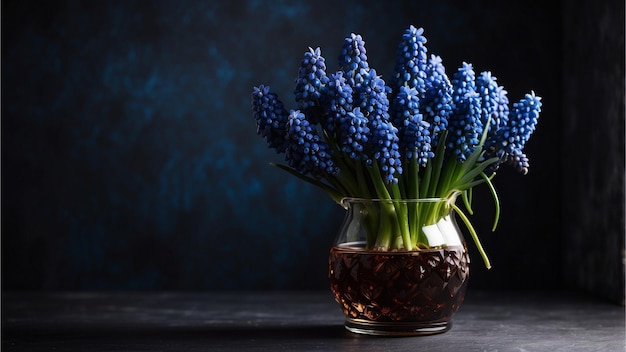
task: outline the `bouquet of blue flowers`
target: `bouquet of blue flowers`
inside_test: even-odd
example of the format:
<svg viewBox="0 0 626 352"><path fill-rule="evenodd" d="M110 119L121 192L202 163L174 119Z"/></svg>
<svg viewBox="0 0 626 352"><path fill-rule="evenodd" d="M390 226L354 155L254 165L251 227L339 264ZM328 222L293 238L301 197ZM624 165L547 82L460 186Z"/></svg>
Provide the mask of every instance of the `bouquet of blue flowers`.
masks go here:
<svg viewBox="0 0 626 352"><path fill-rule="evenodd" d="M297 109L288 110L266 84L253 88L252 105L258 133L276 152L284 154L286 163L274 165L324 190L339 204L345 197L387 200L377 211L379 216L373 216L366 246L376 250L414 250L431 247L421 228L438 221L453 209L465 223L486 265L490 265L476 233L466 214L456 203L456 195L461 195L465 209L471 214L472 188L485 183L492 193L496 208L494 230L499 218L499 201L492 181L500 165L511 165L525 175L530 165L523 149L535 129L541 108L541 98L531 92L510 107L506 91L488 71L476 76L471 64L465 62L449 79L439 56L428 56L423 29L411 26L404 33L398 48L393 77L387 83L368 63L364 40L360 35L352 34L344 40L338 62L339 70L328 74L324 58L319 48L306 50L300 66L294 92ZM392 202L396 199L449 198L448 206L443 209L425 209Z"/></svg>

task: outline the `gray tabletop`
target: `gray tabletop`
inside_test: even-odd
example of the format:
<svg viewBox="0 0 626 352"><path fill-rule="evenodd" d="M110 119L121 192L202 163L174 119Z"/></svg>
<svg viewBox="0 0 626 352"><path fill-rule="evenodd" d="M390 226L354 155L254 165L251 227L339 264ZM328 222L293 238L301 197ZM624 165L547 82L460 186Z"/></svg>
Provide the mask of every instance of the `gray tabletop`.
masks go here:
<svg viewBox="0 0 626 352"><path fill-rule="evenodd" d="M313 292L138 292L132 293L108 292L59 292L55 293L11 292L2 294L2 351L339 351L413 351L622 351L626 349L624 307L569 292L496 292L474 291L470 288L465 301L454 318L452 330L439 335L397 338L386 338L355 335L343 329L343 316L329 291Z"/></svg>

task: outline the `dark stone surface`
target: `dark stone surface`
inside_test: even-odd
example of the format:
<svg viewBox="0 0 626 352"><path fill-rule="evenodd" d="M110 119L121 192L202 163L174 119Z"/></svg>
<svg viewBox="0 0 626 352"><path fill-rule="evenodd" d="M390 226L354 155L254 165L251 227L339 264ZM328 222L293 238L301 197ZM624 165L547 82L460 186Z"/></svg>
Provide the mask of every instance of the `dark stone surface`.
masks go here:
<svg viewBox="0 0 626 352"><path fill-rule="evenodd" d="M343 328L343 316L329 292L282 291L275 292L117 293L88 292L72 293L4 293L2 299L2 351L270 351L409 351L550 351L554 352L623 351L625 346L624 308L570 292L501 292L471 291L454 319L453 328L444 334L410 338L384 338L353 335Z"/></svg>

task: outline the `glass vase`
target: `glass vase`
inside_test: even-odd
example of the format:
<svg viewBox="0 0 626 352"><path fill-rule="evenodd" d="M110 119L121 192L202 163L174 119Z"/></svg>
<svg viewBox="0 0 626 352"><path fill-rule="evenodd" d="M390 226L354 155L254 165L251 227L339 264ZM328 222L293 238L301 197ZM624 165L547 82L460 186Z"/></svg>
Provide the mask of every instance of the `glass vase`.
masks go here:
<svg viewBox="0 0 626 352"><path fill-rule="evenodd" d="M452 317L463 302L469 276L469 258L466 245L449 204L455 199L421 199L394 201L348 198L342 201L346 214L334 245L330 250L328 272L331 290L346 317L345 328L354 333L385 336L403 336L436 334L448 331L452 325Z"/></svg>

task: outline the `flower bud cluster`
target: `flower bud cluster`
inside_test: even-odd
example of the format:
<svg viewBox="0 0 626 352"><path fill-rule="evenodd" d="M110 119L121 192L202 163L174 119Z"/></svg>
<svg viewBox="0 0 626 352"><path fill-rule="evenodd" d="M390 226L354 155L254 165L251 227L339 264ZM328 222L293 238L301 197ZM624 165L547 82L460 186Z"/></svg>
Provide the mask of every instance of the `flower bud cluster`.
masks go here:
<svg viewBox="0 0 626 352"><path fill-rule="evenodd" d="M339 171L332 160L328 145L321 139L317 132L309 122L304 114L298 110L291 110L287 123L287 132L288 146L285 157L290 166L299 172L304 173L310 173L317 178L321 178L327 175L335 175Z"/></svg>
<svg viewBox="0 0 626 352"><path fill-rule="evenodd" d="M322 104L326 115L325 118L321 119L322 128L330 132L334 132L338 124L340 125L347 115L347 114L353 110L353 90L351 86L347 84L346 80L342 71L330 74L325 96L323 98Z"/></svg>
<svg viewBox="0 0 626 352"><path fill-rule="evenodd" d="M426 88L424 94L420 98L420 109L425 121L431 124L429 128L432 146L438 145L439 135L448 127L448 120L452 110L452 86L445 72L441 57L432 55L427 68L426 83Z"/></svg>
<svg viewBox="0 0 626 352"><path fill-rule="evenodd" d="M424 94L425 87L427 64L427 49L425 45L427 41L423 34L424 30L421 28L417 28L411 25L405 32L399 45L397 51L397 58L395 70L395 88L397 89L402 86L406 86L417 89L420 94Z"/></svg>
<svg viewBox="0 0 626 352"><path fill-rule="evenodd" d="M449 132L447 139L448 155L455 155L460 162L465 161L478 145L483 131L483 126L481 120L481 96L476 92L475 75L472 65L464 62L463 65L453 76L452 83L453 94L452 95L452 113L449 120L448 130Z"/></svg>
<svg viewBox="0 0 626 352"><path fill-rule="evenodd" d="M500 160L486 170L494 171L500 163L506 163L525 173L528 169L528 159L522 150L536 126L541 106L540 98L531 93L510 108L506 91L487 70L476 77L472 64L464 62L449 80L441 57L433 55L428 59L424 29L411 26L404 32L398 48L391 87L370 67L363 38L355 33L344 39L338 59L338 71L327 74L325 59L319 48L306 50L300 66L294 91L298 110L287 111L276 95L263 85L254 88L252 96L253 115L257 123L257 131L277 153L284 153L289 166L299 173L321 179L329 179L343 172L354 172L360 167L351 163L362 163L367 167L377 167L386 183L396 183L403 172L403 164L415 159L423 168L436 156L434 151L442 149L444 157L464 162L480 147L484 153L479 160L496 157ZM445 146L438 147L446 131Z"/></svg>
<svg viewBox="0 0 626 352"><path fill-rule="evenodd" d="M371 134L371 138L373 155L373 159L376 160L385 181L398 183L397 176L402 173L401 158L398 145L399 139L397 135L398 129L392 123L385 119L381 118L369 119L369 127ZM369 165L373 160L369 159L367 161Z"/></svg>
<svg viewBox="0 0 626 352"><path fill-rule="evenodd" d="M339 144L340 150L353 160L359 160L371 163L371 160L365 151L367 149L370 138L370 130L368 126L368 119L360 112L360 108L357 107L346 115L340 122L339 135Z"/></svg>
<svg viewBox="0 0 626 352"><path fill-rule="evenodd" d="M409 159L416 157L419 165L425 166L428 160L435 155L431 150L430 125L424 121L419 109L420 105L419 100L419 92L414 88L409 88L403 85L394 100L392 121L400 130L400 150L406 150L406 157Z"/></svg>
<svg viewBox="0 0 626 352"><path fill-rule="evenodd" d="M499 115L499 103L500 93L499 88L496 82L496 77L492 76L490 71L484 71L476 79L476 89L481 98L481 124L486 127L489 121L489 131L494 131L498 129L501 119ZM505 90L503 94L507 94Z"/></svg>
<svg viewBox="0 0 626 352"><path fill-rule="evenodd" d="M313 49L309 47L309 51L305 52L304 57L301 63L294 93L296 102L298 103L298 108L303 111L318 105L329 79L326 75L326 70L325 59L321 56L321 52L320 48Z"/></svg>
<svg viewBox="0 0 626 352"><path fill-rule="evenodd" d="M490 156L496 156L501 159L501 163L505 163L513 166L520 172L524 174L528 173L529 161L523 150L526 143L535 129L537 124L542 104L541 97L536 96L534 92L531 92L518 102L513 104L513 107L508 116L507 124L500 127L485 143L486 154Z"/></svg>
<svg viewBox="0 0 626 352"><path fill-rule="evenodd" d="M283 103L278 99L276 94L270 91L270 86L261 85L257 87L254 87L252 95L253 116L257 124L257 132L268 143L269 147L275 149L279 153L285 152L287 146L286 133L286 125L288 118L288 112L284 107Z"/></svg>
<svg viewBox="0 0 626 352"><path fill-rule="evenodd" d="M360 35L352 33L349 37L344 40L338 60L339 66L344 73L349 85L353 87L357 87L364 81L369 69L364 41Z"/></svg>

